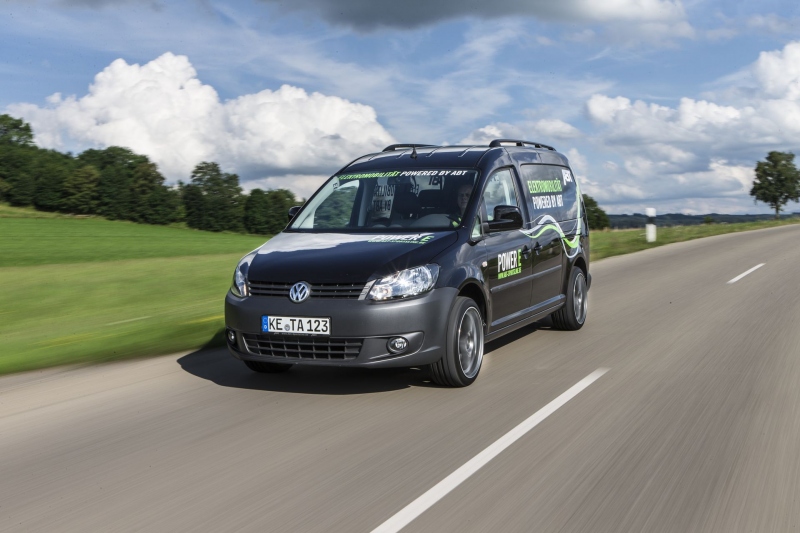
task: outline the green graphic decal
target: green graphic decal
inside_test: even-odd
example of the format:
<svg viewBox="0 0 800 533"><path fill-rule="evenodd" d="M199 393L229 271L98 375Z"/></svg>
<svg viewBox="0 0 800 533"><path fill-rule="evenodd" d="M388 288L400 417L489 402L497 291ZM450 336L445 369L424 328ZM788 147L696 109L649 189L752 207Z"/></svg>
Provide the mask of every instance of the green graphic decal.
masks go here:
<svg viewBox="0 0 800 533"><path fill-rule="evenodd" d="M416 244L424 244L430 241L434 238L434 234L414 234L412 235L382 235L376 236L368 240L369 243L393 243Z"/></svg>
<svg viewBox="0 0 800 533"><path fill-rule="evenodd" d="M394 177L400 175L400 171L389 171L385 172L375 172L355 174L347 174L338 176L339 180L366 179L364 178L375 178Z"/></svg>
<svg viewBox="0 0 800 533"><path fill-rule="evenodd" d="M547 231L554 231L559 234L561 241L564 245L567 256L571 258L575 256L580 250L580 239L582 232L582 213L581 209L582 203L580 200L581 196L580 188L577 180L575 180L576 192L578 199L578 208L576 229L576 233L572 239L567 239L565 234L559 223L551 216L545 215L538 219L538 223L533 229L525 231L520 230L532 239L536 239ZM573 250L572 254L565 248ZM529 189L532 181L528 181ZM545 181L541 181L537 183L545 183Z"/></svg>
<svg viewBox="0 0 800 533"><path fill-rule="evenodd" d="M528 180L527 183L530 194L554 193L563 192L563 187L560 180Z"/></svg>
<svg viewBox="0 0 800 533"><path fill-rule="evenodd" d="M497 275L498 279L503 279L521 273L521 259L522 249L498 254L497 263L498 273Z"/></svg>

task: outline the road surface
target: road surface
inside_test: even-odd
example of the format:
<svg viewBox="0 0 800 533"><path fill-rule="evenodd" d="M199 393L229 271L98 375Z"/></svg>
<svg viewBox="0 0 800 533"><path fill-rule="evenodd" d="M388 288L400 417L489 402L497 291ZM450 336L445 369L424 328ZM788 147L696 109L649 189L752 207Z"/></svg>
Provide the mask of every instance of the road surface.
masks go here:
<svg viewBox="0 0 800 533"><path fill-rule="evenodd" d="M404 531L638 532L643 531L782 532L800 530L800 226L790 226L670 245L593 264L588 323L579 333L550 330L546 321L490 345L478 382L464 390L433 387L425 370L295 369L286 375L255 375L221 349L83 368L59 369L0 378L0 531L231 531L368 532L381 527L392 531L406 512ZM492 445L497 453L463 480L451 477ZM533 417L535 422L498 452L498 440ZM553 410L553 402L589 376L595 379ZM761 267L732 283L728 282L762 263ZM443 488L436 498L427 492L434 487Z"/></svg>

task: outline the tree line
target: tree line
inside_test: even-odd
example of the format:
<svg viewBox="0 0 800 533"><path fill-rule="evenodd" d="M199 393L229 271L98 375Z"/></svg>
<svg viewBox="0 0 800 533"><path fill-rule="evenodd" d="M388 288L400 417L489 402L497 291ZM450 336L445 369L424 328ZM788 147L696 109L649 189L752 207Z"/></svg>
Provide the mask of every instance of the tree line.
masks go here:
<svg viewBox="0 0 800 533"><path fill-rule="evenodd" d="M155 164L146 156L137 154L126 148L114 146L103 149L89 149L77 155L39 148L34 143L34 134L29 124L8 115L0 115L0 199L16 206L32 206L39 210L82 215L98 215L109 219L161 225L184 221L191 228L212 231L247 232L257 234L276 234L286 227L288 208L302 203L291 191L284 189L268 190L254 189L248 194L243 194L237 174L223 172L216 162L201 162L193 170L188 183L178 182L177 187L169 187ZM600 229L609 226L607 215L590 196L584 195L590 229Z"/></svg>
<svg viewBox="0 0 800 533"><path fill-rule="evenodd" d="M168 186L156 165L148 157L115 145L104 149L89 149L77 155L39 148L34 143L34 134L29 124L8 115L0 115L0 199L16 206L31 206L39 210L81 215L98 215L109 219L161 225L184 221L189 227L201 230L243 232L258 234L276 234L286 226L288 209L303 202L286 189L268 190L254 189L247 194L242 192L237 174L225 173L216 162L202 162L195 167L187 183L180 182L174 187Z"/></svg>

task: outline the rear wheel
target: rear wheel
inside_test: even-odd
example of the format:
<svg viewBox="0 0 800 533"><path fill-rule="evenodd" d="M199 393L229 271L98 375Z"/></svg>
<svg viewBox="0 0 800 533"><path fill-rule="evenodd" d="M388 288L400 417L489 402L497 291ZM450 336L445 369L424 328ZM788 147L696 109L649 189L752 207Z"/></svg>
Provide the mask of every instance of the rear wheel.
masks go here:
<svg viewBox="0 0 800 533"><path fill-rule="evenodd" d="M457 387L467 386L474 382L481 368L484 348L484 339L483 318L476 304L472 299L464 297L457 297L449 317L445 353L439 361L431 365L432 378L435 383L446 386Z"/></svg>
<svg viewBox="0 0 800 533"><path fill-rule="evenodd" d="M574 267L571 272L569 283L568 283L566 303L563 307L551 315L553 324L556 329L572 331L580 329L583 325L586 319L588 307L587 303L588 290L584 271L577 267Z"/></svg>
<svg viewBox="0 0 800 533"><path fill-rule="evenodd" d="M290 370L293 365L289 364L271 363L256 361L244 360L245 365L251 370L260 373L281 373Z"/></svg>

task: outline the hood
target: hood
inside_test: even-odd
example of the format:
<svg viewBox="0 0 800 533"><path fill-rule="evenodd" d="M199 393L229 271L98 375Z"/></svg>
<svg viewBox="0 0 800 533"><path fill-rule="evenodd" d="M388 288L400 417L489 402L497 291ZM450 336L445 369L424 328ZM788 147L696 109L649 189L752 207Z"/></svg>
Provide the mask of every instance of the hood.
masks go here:
<svg viewBox="0 0 800 533"><path fill-rule="evenodd" d="M458 239L455 231L393 234L292 233L280 233L261 247L250 265L248 279L256 281L292 283L299 281L314 283L360 283L407 268L426 264Z"/></svg>

